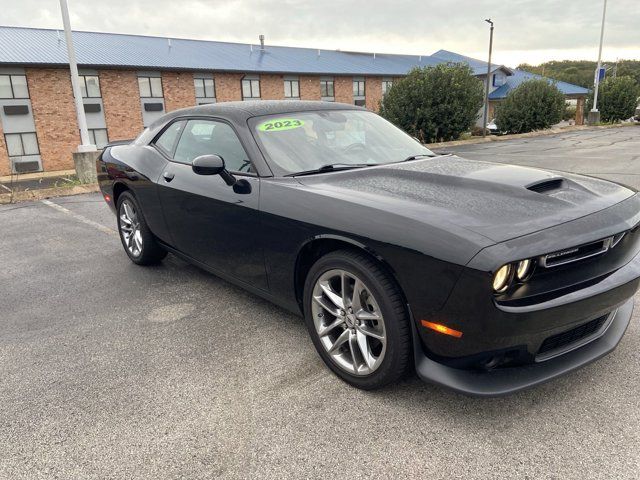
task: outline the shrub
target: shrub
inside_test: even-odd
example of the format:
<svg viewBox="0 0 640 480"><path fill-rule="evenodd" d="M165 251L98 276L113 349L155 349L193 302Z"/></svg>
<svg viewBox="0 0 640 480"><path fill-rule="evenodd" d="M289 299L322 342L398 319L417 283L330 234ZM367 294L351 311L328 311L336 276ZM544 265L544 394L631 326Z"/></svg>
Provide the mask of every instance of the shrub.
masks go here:
<svg viewBox="0 0 640 480"><path fill-rule="evenodd" d="M433 67L417 68L411 70L407 76L395 83L383 98L380 111L381 115L411 135L426 143L456 139L464 132L468 132L474 124L479 110L483 103L483 83L474 76L470 67L465 64L441 64Z"/></svg>
<svg viewBox="0 0 640 480"><path fill-rule="evenodd" d="M606 122L615 122L627 119L634 115L637 104L637 98L639 94L638 85L633 78L627 76L606 78L600 85L598 100L598 108L600 112L601 121ZM591 93L588 99L588 104L587 108L590 110L593 103L593 93Z"/></svg>
<svg viewBox="0 0 640 480"><path fill-rule="evenodd" d="M561 120L565 109L565 98L556 86L543 79L532 79L524 82L508 94L506 98L502 103L496 113L496 124L500 130L512 133L521 133L548 128Z"/></svg>
<svg viewBox="0 0 640 480"><path fill-rule="evenodd" d="M570 120L575 119L577 109L576 105L566 104L564 110L562 119L566 121Z"/></svg>
<svg viewBox="0 0 640 480"><path fill-rule="evenodd" d="M482 127L478 126L473 126L471 130L471 136L482 136L483 134L484 133L488 135L490 132L488 129L483 129Z"/></svg>

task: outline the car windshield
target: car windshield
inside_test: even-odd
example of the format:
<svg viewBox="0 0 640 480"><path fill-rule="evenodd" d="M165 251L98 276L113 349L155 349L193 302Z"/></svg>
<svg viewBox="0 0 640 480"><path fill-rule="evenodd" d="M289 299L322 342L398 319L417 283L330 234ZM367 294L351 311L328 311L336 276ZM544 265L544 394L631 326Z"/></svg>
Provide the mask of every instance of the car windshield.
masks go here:
<svg viewBox="0 0 640 480"><path fill-rule="evenodd" d="M326 110L299 112L286 114L255 117L250 122L261 148L277 174L289 175L304 172L308 172L332 166L343 168L399 162L414 156L435 156L432 152L417 141L387 121L372 112L356 110Z"/></svg>

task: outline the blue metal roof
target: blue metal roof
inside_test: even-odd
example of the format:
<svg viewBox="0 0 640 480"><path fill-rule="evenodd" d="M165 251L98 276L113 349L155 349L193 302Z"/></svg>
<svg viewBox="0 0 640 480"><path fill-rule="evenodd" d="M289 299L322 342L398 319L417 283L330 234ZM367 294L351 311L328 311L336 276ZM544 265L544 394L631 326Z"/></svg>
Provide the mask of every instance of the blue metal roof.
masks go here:
<svg viewBox="0 0 640 480"><path fill-rule="evenodd" d="M467 63L476 75L486 75L487 62L441 49L430 56L381 54L276 46L267 45L263 51L259 45L94 32L74 31L73 38L78 64L87 67L122 67L142 69L156 69L220 71L233 71L251 73L268 73L403 76L415 67L433 66L444 62ZM68 58L64 32L59 30L0 26L0 64L27 65L68 65ZM490 99L503 99L513 89L528 78L546 78L523 71L510 69L502 65L492 64L492 71L502 70L508 75L506 83L490 94ZM563 82L556 82L557 87L566 95L586 95L589 90Z"/></svg>
<svg viewBox="0 0 640 480"><path fill-rule="evenodd" d="M465 63L469 65L473 71L474 75L487 75L487 62L445 50L439 50L432 55L432 58L439 59L443 61L455 63ZM513 70L503 65L495 64L492 63L491 68L491 72L495 72L497 70L503 70L508 75L512 74Z"/></svg>
<svg viewBox="0 0 640 480"><path fill-rule="evenodd" d="M524 82L531 79L544 79L553 84L565 95L586 95L590 92L588 89L572 84L565 82L554 80L550 78L527 72L522 70L515 69L512 76L507 77L506 83L490 93L489 98L491 100L500 100L506 98L508 93Z"/></svg>
<svg viewBox="0 0 640 480"><path fill-rule="evenodd" d="M436 65L442 61L428 56L363 53L275 46L267 45L262 52L259 46L247 44L92 32L74 31L73 38L78 64L82 66L109 67L131 67L149 69L171 69L285 73L353 75L405 75L412 67ZM0 64L13 64L66 65L68 61L64 32L56 30L14 27L0 27Z"/></svg>

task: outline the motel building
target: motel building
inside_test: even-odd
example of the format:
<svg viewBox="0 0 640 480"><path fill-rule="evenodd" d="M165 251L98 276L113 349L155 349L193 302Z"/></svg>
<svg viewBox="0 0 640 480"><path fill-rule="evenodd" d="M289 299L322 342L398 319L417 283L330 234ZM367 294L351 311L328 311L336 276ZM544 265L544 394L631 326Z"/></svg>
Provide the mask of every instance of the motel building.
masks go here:
<svg viewBox="0 0 640 480"><path fill-rule="evenodd" d="M478 78L487 81L487 63L443 50L426 56L364 53L264 45L264 40L256 44L246 44L78 31L73 33L83 100L91 141L101 148L111 141L133 139L147 126L166 113L181 108L218 102L263 99L317 100L355 104L377 112L384 93L399 79L415 67L430 66L445 62L466 62ZM0 27L0 176L24 173L73 169L72 153L81 142L76 117L64 32L59 30L12 27ZM492 65L490 77L490 119L494 105L504 99L510 90L534 75L498 65ZM576 124L582 123L586 89L558 81L557 86L569 100L577 104Z"/></svg>

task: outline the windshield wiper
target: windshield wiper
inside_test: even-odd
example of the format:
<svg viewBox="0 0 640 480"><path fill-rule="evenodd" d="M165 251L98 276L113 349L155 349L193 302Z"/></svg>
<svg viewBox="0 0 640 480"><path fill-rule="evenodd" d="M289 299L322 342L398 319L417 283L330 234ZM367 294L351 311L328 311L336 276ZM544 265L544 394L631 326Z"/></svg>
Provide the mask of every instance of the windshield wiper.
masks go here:
<svg viewBox="0 0 640 480"><path fill-rule="evenodd" d="M332 164L327 164L315 169L293 173L285 175L289 177L315 174L328 172L335 171L353 169L376 165L374 164L351 164L336 163Z"/></svg>
<svg viewBox="0 0 640 480"><path fill-rule="evenodd" d="M395 162L393 163L401 163L409 161L416 160L420 158L425 157L431 158L437 156L434 154L416 154L408 157L401 161Z"/></svg>

